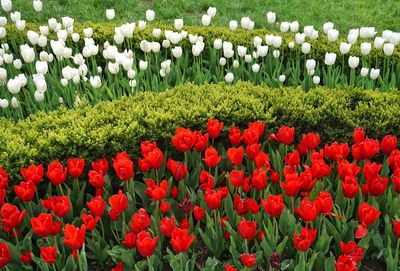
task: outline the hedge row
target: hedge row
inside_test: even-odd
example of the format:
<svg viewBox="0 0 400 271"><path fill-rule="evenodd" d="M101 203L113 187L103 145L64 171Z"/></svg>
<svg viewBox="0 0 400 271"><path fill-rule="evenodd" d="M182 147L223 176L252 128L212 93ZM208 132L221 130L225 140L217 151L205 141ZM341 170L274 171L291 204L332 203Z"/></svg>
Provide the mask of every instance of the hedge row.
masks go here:
<svg viewBox="0 0 400 271"><path fill-rule="evenodd" d="M232 42L235 46L238 45L253 47L253 38L258 35L264 39L266 34L271 34L282 35L282 33L275 33L265 29L256 29L251 31L240 29L233 31L226 27L213 27L191 26L185 26L184 29L189 33L203 36L206 43L212 44L216 38ZM84 28L93 27L93 38L101 45L106 41L113 41L114 30L118 25L113 23L99 24L88 22L83 24L79 23L74 23L74 32L82 34ZM310 57L323 60L326 52L334 52L340 55L339 47L341 42L346 41L340 39L335 42L329 42L324 33L320 30L320 37L316 40L307 40L313 47ZM26 28L23 32L19 32L14 25L7 25L7 37L1 42L6 42L19 44L27 42L26 32L29 30L39 31L39 24L27 23ZM173 30L173 26L164 24L151 24L143 31L135 30L131 43L136 49L139 48L139 41L146 39L149 40L158 40L152 37L152 30L156 28ZM373 49L367 58L374 61L375 65L382 65L385 58L382 48L379 50ZM289 50L288 45L289 41L294 41L294 33L287 33L283 35L283 47L285 51ZM349 55L357 56L361 56L360 49L360 41L352 47ZM396 45L394 53L389 59L396 63L400 60L400 48ZM48 37L55 39L54 32ZM296 50L301 50L300 46L296 46ZM158 39L161 41L163 35Z"/></svg>
<svg viewBox="0 0 400 271"><path fill-rule="evenodd" d="M280 125L296 126L296 134L298 138L304 133L312 131L320 133L323 142L341 141L349 138L355 127L364 127L370 137L379 137L388 133L400 135L400 95L396 92L386 93L364 90L346 90L319 88L306 92L300 89L285 88L273 89L263 86L256 86L250 83L239 82L235 85L220 84L199 86L191 84L182 85L161 93L144 93L110 102L102 102L92 107L86 106L68 110L62 109L49 113L39 113L16 123L0 118L0 164L13 174L20 168L36 162L46 163L55 159L64 161L69 157L78 156L90 159L104 156L111 157L120 151L126 149L135 156L138 152L139 141L146 139L157 140L161 145L169 144L171 134L180 126L190 127L194 129L206 128L199 126L207 122L207 118L218 118L229 126L235 124L243 127L249 121L260 120L266 123L268 133L275 132Z"/></svg>

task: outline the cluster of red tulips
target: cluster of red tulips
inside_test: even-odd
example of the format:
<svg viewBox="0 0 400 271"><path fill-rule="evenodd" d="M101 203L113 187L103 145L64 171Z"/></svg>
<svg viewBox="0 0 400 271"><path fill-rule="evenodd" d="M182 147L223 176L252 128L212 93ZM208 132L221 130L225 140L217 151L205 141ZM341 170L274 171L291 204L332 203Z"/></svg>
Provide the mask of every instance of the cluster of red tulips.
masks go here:
<svg viewBox="0 0 400 271"><path fill-rule="evenodd" d="M69 159L66 166L56 160L48 165L46 172L42 164L21 168L21 181L12 187L5 169L0 168L0 267L10 270L182 270L272 270L329 270L348 271L358 270L365 260L376 259L389 270L397 270L399 265L400 231L400 152L397 148L397 137L388 134L380 141L368 138L363 129L355 129L352 144L335 142L321 147L318 133L303 134L295 145L295 128L283 126L274 134L266 135L264 123L258 121L250 123L244 131L234 126L227 129L219 120L209 120L206 133L179 127L172 139L173 149L164 152L153 142L145 141L140 143L140 157L135 164L127 152L118 153L112 160L101 159L91 162L90 170L86 160L78 158ZM229 137L220 136L226 132Z"/></svg>

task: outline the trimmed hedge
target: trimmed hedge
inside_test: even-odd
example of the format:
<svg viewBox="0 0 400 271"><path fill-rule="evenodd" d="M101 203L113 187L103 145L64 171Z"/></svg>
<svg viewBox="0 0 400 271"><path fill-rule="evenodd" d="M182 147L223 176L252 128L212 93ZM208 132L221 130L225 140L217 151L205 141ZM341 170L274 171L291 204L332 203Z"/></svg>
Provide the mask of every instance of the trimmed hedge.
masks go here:
<svg viewBox="0 0 400 271"><path fill-rule="evenodd" d="M265 41L265 34L274 34L283 36L283 47L285 51L289 50L288 45L289 41L294 41L294 33L289 33L283 34L264 29L256 29L251 31L240 29L233 31L226 27L213 27L191 26L185 26L184 30L191 34L197 34L203 36L206 43L212 44L216 38L232 42L235 46L238 45L253 47L253 38L258 35ZM106 41L113 42L114 28L121 24L109 23L94 23L88 22L83 24L79 23L74 23L74 32L82 34L84 28L93 27L93 38L101 45ZM339 49L340 43L347 40L340 39L335 42L329 42L324 33L321 30L320 37L316 40L306 40L312 45L312 49L309 58L324 59L326 52L334 52L339 56L341 55ZM17 43L27 43L26 31L30 30L39 31L39 24L27 23L26 28L23 32L19 32L14 25L7 25L7 37L0 42ZM144 31L135 30L131 43L137 50L139 47L139 41L146 39L149 40L157 40L151 36L153 28L159 28L163 30L167 29L172 30L174 29L172 25L160 24L150 24ZM378 50L373 48L370 54L363 58L373 60L373 68L382 65L385 57L382 49ZM396 45L394 53L389 59L394 63L398 63L400 59L400 47ZM353 45L348 55L361 56L360 49L360 41L357 44ZM47 37L55 39L56 37L53 32ZM297 45L294 50L300 51L302 47ZM161 41L164 35L157 39ZM79 42L83 45L83 40ZM187 40L185 45L189 45Z"/></svg>
<svg viewBox="0 0 400 271"><path fill-rule="evenodd" d="M86 106L68 110L62 109L49 113L39 113L17 123L4 119L0 119L0 165L4 167L13 175L22 167L38 162L47 163L55 159L65 161L67 157L79 156L90 159L104 156L111 157L121 150L127 150L135 155L139 153L138 149L140 140L154 139L161 145L169 144L171 135L177 127L182 126L200 130L209 118L218 118L228 126L235 124L242 127L250 121L259 120L266 122L267 133L275 132L282 124L296 127L297 139L304 133L312 131L320 133L322 142L341 141L350 137L355 127L364 127L370 137L379 137L388 133L400 135L400 95L396 92L385 93L368 90L338 90L317 88L305 93L302 89L283 88L273 89L263 86L256 86L250 83L239 82L235 85L220 84L199 86L191 84L182 85L161 93L144 93L110 102L102 102L92 107Z"/></svg>

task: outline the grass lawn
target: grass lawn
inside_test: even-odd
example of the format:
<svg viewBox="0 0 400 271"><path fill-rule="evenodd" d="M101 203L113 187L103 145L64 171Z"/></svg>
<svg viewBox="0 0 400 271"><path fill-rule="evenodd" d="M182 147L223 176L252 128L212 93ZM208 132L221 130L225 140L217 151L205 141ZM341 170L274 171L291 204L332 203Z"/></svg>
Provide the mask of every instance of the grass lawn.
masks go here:
<svg viewBox="0 0 400 271"><path fill-rule="evenodd" d="M186 24L199 24L201 16L209 6L215 6L219 11L213 21L214 25L227 26L230 19L240 20L242 16L249 16L256 24L256 29L265 26L265 14L269 11L275 11L279 21L289 21L298 20L302 26L311 24L320 28L324 22L331 21L335 23L335 27L341 31L345 31L362 26L375 26L380 31L388 29L400 32L400 0L394 0L276 0L272 1L260 0L151 0L142 1L138 0L43 0L43 12L39 14L32 9L32 0L18 0L13 2L13 9L21 11L24 20L38 22L44 22L51 17L59 18L63 16L70 16L81 22L87 21L100 22L105 21L105 8L112 8L116 9L116 20L120 22L145 19L144 11L150 8L156 11L156 20L161 20L167 22L175 18L183 18Z"/></svg>

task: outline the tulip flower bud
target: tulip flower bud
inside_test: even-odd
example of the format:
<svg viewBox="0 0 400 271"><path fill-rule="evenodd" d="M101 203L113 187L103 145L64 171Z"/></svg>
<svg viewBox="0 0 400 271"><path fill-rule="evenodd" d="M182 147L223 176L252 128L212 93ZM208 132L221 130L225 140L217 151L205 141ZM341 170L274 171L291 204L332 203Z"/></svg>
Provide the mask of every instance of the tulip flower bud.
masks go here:
<svg viewBox="0 0 400 271"><path fill-rule="evenodd" d="M317 85L320 83L320 77L318 76L313 76L313 82L316 86Z"/></svg>
<svg viewBox="0 0 400 271"><path fill-rule="evenodd" d="M0 107L4 109L8 108L9 104L8 100L6 99L0 99Z"/></svg>
<svg viewBox="0 0 400 271"><path fill-rule="evenodd" d="M282 37L280 36L274 36L273 42L273 46L276 48L280 48L282 44Z"/></svg>
<svg viewBox="0 0 400 271"><path fill-rule="evenodd" d="M106 17L109 21L110 20L114 19L115 15L115 10L113 9L106 9Z"/></svg>
<svg viewBox="0 0 400 271"><path fill-rule="evenodd" d="M34 97L37 102L40 102L44 100L44 93L38 90L37 89L34 93Z"/></svg>
<svg viewBox="0 0 400 271"><path fill-rule="evenodd" d="M226 58L222 57L219 59L219 65L221 66L225 66L227 62Z"/></svg>
<svg viewBox="0 0 400 271"><path fill-rule="evenodd" d="M237 49L238 54L240 57L244 57L247 53L247 47L243 46L238 46Z"/></svg>
<svg viewBox="0 0 400 271"><path fill-rule="evenodd" d="M361 69L360 75L363 77L366 77L368 75L369 69L364 67Z"/></svg>
<svg viewBox="0 0 400 271"><path fill-rule="evenodd" d="M390 43L391 43L396 46L400 44L400 33L393 33L393 34L390 39Z"/></svg>
<svg viewBox="0 0 400 271"><path fill-rule="evenodd" d="M357 68L359 64L359 57L354 56L350 56L348 60L349 67L353 69Z"/></svg>
<svg viewBox="0 0 400 271"><path fill-rule="evenodd" d="M376 37L374 40L374 47L375 49L379 49L382 48L385 42L385 39L382 37Z"/></svg>
<svg viewBox="0 0 400 271"><path fill-rule="evenodd" d="M20 70L22 67L22 63L20 59L15 59L13 62L13 66L18 70Z"/></svg>
<svg viewBox="0 0 400 271"><path fill-rule="evenodd" d="M171 44L169 40L163 40L162 45L163 48L169 48Z"/></svg>
<svg viewBox="0 0 400 271"><path fill-rule="evenodd" d="M207 13L211 18L216 16L217 11L216 7L209 7L207 11Z"/></svg>
<svg viewBox="0 0 400 271"><path fill-rule="evenodd" d="M83 31L85 38L91 38L93 34L93 30L90 26L89 28L85 28Z"/></svg>
<svg viewBox="0 0 400 271"><path fill-rule="evenodd" d="M279 82L283 83L285 81L286 77L286 76L282 74L282 76L281 74L278 78Z"/></svg>
<svg viewBox="0 0 400 271"><path fill-rule="evenodd" d="M277 59L277 57L278 59L280 55L280 51L278 50L274 50L273 53L273 57Z"/></svg>
<svg viewBox="0 0 400 271"><path fill-rule="evenodd" d="M266 14L267 20L268 23L271 24L275 23L276 19L276 15L275 12L271 12L271 11Z"/></svg>
<svg viewBox="0 0 400 271"><path fill-rule="evenodd" d="M295 42L291 41L288 43L288 48L291 49L293 49L295 46Z"/></svg>
<svg viewBox="0 0 400 271"><path fill-rule="evenodd" d="M241 20L241 27L244 29L249 29L250 27L250 23L251 21L249 17L242 17Z"/></svg>
<svg viewBox="0 0 400 271"><path fill-rule="evenodd" d="M361 52L361 54L364 55L368 55L371 51L372 47L371 49L371 43L365 42L363 44L362 42L360 46Z"/></svg>
<svg viewBox="0 0 400 271"><path fill-rule="evenodd" d="M148 9L146 12L146 20L150 22L154 21L155 17L155 13L154 10Z"/></svg>
<svg viewBox="0 0 400 271"><path fill-rule="evenodd" d="M274 40L274 36L275 37L273 34L269 35L267 34L265 37L266 44L268 45L272 45Z"/></svg>
<svg viewBox="0 0 400 271"><path fill-rule="evenodd" d="M61 81L61 85L64 87L66 87L68 84L68 80L65 78L63 78L59 81Z"/></svg>
<svg viewBox="0 0 400 271"><path fill-rule="evenodd" d="M234 77L233 73L230 73L230 72L226 74L225 77L225 82L228 83L232 83L234 79Z"/></svg>
<svg viewBox="0 0 400 271"><path fill-rule="evenodd" d="M238 27L238 22L234 20L231 20L229 23L229 27L231 31L236 31Z"/></svg>
<svg viewBox="0 0 400 271"><path fill-rule="evenodd" d="M375 80L379 77L380 71L380 69L377 69L371 68L370 74L370 78L373 80Z"/></svg>
<svg viewBox="0 0 400 271"><path fill-rule="evenodd" d="M12 97L11 101L11 105L13 108L17 108L21 105L20 104L17 98L16 97Z"/></svg>
<svg viewBox="0 0 400 271"><path fill-rule="evenodd" d="M0 67L0 81L3 81L7 79L7 70L3 68Z"/></svg>
<svg viewBox="0 0 400 271"><path fill-rule="evenodd" d="M236 68L240 67L238 66L240 65L238 60L234 60L232 66L232 67L236 69Z"/></svg>
<svg viewBox="0 0 400 271"><path fill-rule="evenodd" d="M210 16L207 14L203 14L201 20L203 26L209 26L211 23L211 16Z"/></svg>
<svg viewBox="0 0 400 271"><path fill-rule="evenodd" d="M260 65L256 63L252 65L252 70L254 73L258 73L260 69Z"/></svg>
<svg viewBox="0 0 400 271"><path fill-rule="evenodd" d="M255 38L254 36L253 43L255 48L258 48L256 47L262 44L262 38L258 36L256 36Z"/></svg>
<svg viewBox="0 0 400 271"><path fill-rule="evenodd" d="M132 88L134 88L138 85L137 84L136 80L130 80L129 82L129 86Z"/></svg>

